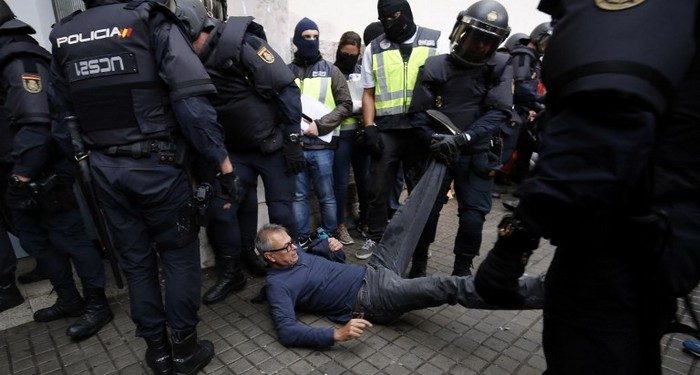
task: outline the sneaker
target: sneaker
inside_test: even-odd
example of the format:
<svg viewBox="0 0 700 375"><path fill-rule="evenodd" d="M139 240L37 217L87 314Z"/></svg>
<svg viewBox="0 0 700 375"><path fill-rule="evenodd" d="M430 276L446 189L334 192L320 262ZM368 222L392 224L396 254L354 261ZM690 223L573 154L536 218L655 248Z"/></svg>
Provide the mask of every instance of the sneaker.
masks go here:
<svg viewBox="0 0 700 375"><path fill-rule="evenodd" d="M362 246L362 247L355 252L355 257L362 260L370 258L372 256L375 245L376 247L376 242L370 239L367 239Z"/></svg>
<svg viewBox="0 0 700 375"><path fill-rule="evenodd" d="M336 238L344 245L351 245L355 243L353 238L350 235L346 226L342 225L340 226L339 226L336 232L335 237Z"/></svg>
<svg viewBox="0 0 700 375"><path fill-rule="evenodd" d="M700 340L696 339L688 339L683 342L683 347L685 351L698 357L700 357Z"/></svg>

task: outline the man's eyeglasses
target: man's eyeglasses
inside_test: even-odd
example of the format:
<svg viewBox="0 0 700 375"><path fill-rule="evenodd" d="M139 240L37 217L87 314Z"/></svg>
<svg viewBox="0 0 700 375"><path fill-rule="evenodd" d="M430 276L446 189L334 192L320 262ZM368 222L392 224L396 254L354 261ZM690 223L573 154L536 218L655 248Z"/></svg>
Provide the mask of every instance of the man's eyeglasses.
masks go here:
<svg viewBox="0 0 700 375"><path fill-rule="evenodd" d="M277 249L273 249L266 252L279 252L285 250L287 251L285 252L290 252L295 248L294 241L289 241L284 247Z"/></svg>

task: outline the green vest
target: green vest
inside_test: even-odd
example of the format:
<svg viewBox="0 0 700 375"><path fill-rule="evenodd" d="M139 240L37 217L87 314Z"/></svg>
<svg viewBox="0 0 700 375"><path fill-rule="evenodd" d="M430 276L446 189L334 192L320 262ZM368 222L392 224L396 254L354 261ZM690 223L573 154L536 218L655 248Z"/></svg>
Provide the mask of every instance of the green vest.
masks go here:
<svg viewBox="0 0 700 375"><path fill-rule="evenodd" d="M384 116L402 114L406 113L410 105L413 91L418 75L420 67L424 65L426 58L437 54L437 42L440 35L439 31L419 27L417 34L413 42L413 48L408 61L404 61L399 50L399 44L391 42L383 35L372 41L372 67L375 80L375 108L377 116Z"/></svg>

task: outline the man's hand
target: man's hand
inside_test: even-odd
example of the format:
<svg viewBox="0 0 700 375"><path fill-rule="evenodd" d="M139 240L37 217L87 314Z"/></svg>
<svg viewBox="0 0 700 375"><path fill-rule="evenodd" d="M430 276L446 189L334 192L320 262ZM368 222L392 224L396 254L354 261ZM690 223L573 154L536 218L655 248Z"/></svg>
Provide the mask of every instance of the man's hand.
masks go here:
<svg viewBox="0 0 700 375"><path fill-rule="evenodd" d="M342 250L343 246L343 244L338 240L336 238L330 237L328 240L328 242L329 248L331 252L336 252Z"/></svg>
<svg viewBox="0 0 700 375"><path fill-rule="evenodd" d="M312 121L307 129L304 133L304 135L314 137L318 137L319 133L318 131L318 127L314 120Z"/></svg>
<svg viewBox="0 0 700 375"><path fill-rule="evenodd" d="M438 160L446 164L452 164L458 157L460 152L460 148L469 142L468 135L464 133L460 133L456 135L433 134L431 141L430 150L433 156Z"/></svg>
<svg viewBox="0 0 700 375"><path fill-rule="evenodd" d="M364 142L365 146L370 153L377 157L381 157L383 149L383 144L380 137L379 131L376 125L366 126L364 129Z"/></svg>
<svg viewBox="0 0 700 375"><path fill-rule="evenodd" d="M334 342L343 342L359 338L364 332L368 328L373 326L369 321L362 319L351 319L346 325L341 328L334 330Z"/></svg>

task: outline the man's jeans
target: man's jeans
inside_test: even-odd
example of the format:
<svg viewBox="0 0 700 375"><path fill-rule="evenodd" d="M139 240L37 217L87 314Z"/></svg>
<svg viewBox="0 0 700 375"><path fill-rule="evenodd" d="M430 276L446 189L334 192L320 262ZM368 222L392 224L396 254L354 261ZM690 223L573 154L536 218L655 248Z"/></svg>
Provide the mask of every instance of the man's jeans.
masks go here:
<svg viewBox="0 0 700 375"><path fill-rule="evenodd" d="M333 172L334 150L324 149L322 150L305 150L304 153L307 165L305 170L297 175L296 182L296 191L293 206L298 236L304 238L308 237L310 233L310 220L311 214L310 210L309 197L312 183L319 202L319 206L321 218L321 226L327 233L331 234L335 232L337 228L336 209L336 203L333 186Z"/></svg>
<svg viewBox="0 0 700 375"><path fill-rule="evenodd" d="M356 303L369 320L383 325L397 319L404 313L414 310L446 304L454 305L458 303L467 308L496 309L496 307L485 303L474 289L473 276L434 276L404 280L400 275L404 274L412 257L412 252L432 209L437 193L435 188L444 177L446 168L440 164L431 164L405 204L401 206L387 227L381 242L377 244L367 267L367 271ZM527 300L519 309L539 309L543 307L544 293L544 277L527 277L520 278L520 292Z"/></svg>

